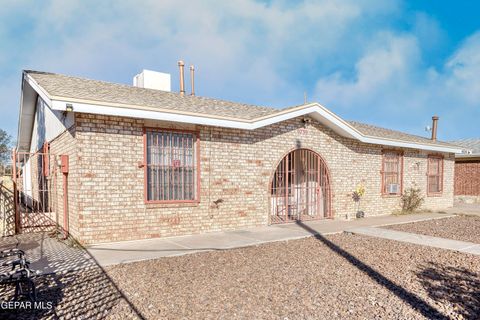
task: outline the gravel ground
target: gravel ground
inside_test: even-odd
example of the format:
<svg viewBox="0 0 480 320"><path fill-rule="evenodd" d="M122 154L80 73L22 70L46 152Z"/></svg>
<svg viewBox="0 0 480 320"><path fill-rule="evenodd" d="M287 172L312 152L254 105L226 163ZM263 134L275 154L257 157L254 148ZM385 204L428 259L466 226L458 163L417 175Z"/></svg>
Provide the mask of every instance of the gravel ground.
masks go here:
<svg viewBox="0 0 480 320"><path fill-rule="evenodd" d="M440 219L404 224L381 227L394 230L420 234L457 240L476 243L480 243L480 216L455 216L457 217Z"/></svg>
<svg viewBox="0 0 480 320"><path fill-rule="evenodd" d="M31 305L27 305L27 300L23 300L23 305L15 308L9 307L5 303L13 298L14 291L12 286L4 286L0 287L0 295L2 302L0 305L0 319L5 320L32 319L105 319L114 307L122 307L123 310L130 310L124 314L132 316L136 315L129 307L128 303L123 297L121 293L110 280L106 274L101 268L96 267L90 269L81 271L64 273L56 275L47 275L37 278L35 282L37 287L38 307ZM127 317L122 315L120 319L127 319Z"/></svg>
<svg viewBox="0 0 480 320"><path fill-rule="evenodd" d="M477 319L480 311L480 257L472 255L351 234L341 234L330 236L266 244L255 247L201 253L113 266L103 269L96 266L81 271L45 276L36 281L40 302L53 302L53 309L8 311L0 309L0 319L251 319L417 319L428 318ZM0 299L9 300L13 294L12 287L0 287Z"/></svg>
<svg viewBox="0 0 480 320"><path fill-rule="evenodd" d="M107 273L143 317L149 319L366 319L416 319L429 318L476 319L480 313L480 258L472 255L357 235L341 234L332 236L274 243L232 250L209 252L120 265L107 268ZM113 308L108 317L118 319L135 316L131 308L125 303L120 303Z"/></svg>

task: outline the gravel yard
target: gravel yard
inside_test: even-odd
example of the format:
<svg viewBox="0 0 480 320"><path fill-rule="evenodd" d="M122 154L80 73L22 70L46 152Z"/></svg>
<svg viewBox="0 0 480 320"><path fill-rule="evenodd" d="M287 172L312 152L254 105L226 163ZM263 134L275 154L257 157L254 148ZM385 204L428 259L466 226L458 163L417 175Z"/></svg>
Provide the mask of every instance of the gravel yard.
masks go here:
<svg viewBox="0 0 480 320"><path fill-rule="evenodd" d="M438 237L470 242L476 243L480 243L480 216L455 216L457 217L423 221L419 222L382 227L389 229Z"/></svg>
<svg viewBox="0 0 480 320"><path fill-rule="evenodd" d="M108 274L143 317L150 319L236 319L326 319L339 318L370 319L475 318L480 314L480 257L456 252L349 234L340 234L332 236L273 243L252 247L223 251L209 252L120 265L107 268ZM123 318L134 315L126 303L116 304L109 318Z"/></svg>
<svg viewBox="0 0 480 320"><path fill-rule="evenodd" d="M47 276L37 280L39 300L53 302L54 309L13 312L0 310L0 319L35 319L39 318L94 319L221 319L409 319L435 318L476 319L480 313L480 258L476 256L445 250L350 234L340 234L324 237L319 236L304 239L230 250L214 251L113 266L103 269L97 266L80 271ZM12 289L2 288L0 292L2 299L6 299L13 294Z"/></svg>

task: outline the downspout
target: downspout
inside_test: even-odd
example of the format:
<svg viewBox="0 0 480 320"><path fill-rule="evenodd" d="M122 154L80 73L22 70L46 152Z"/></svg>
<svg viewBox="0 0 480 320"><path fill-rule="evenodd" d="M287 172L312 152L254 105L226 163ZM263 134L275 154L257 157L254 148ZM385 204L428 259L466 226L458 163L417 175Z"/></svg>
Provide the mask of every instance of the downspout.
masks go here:
<svg viewBox="0 0 480 320"><path fill-rule="evenodd" d="M63 218L64 239L67 239L69 235L69 218L68 213L69 215L68 204L68 179L69 163L69 159L68 155L62 155L60 156L61 160L61 170L63 177Z"/></svg>

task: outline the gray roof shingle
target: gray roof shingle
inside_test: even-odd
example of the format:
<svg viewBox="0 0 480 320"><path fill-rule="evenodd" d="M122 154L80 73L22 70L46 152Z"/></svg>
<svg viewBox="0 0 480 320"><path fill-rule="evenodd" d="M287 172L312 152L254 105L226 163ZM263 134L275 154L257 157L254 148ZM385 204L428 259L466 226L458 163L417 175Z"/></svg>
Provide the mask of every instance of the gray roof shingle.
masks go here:
<svg viewBox="0 0 480 320"><path fill-rule="evenodd" d="M155 108L176 112L192 113L205 116L226 117L246 121L250 121L258 118L272 115L298 106L279 109L269 107L252 105L196 96L187 95L183 96L178 93L141 88L123 84L119 84L52 73L26 70L29 75L51 96L82 100L95 101L99 103L108 103ZM416 143L456 147L451 144L439 141L435 142L427 138L353 121L347 122L364 135L380 138L384 138Z"/></svg>
<svg viewBox="0 0 480 320"><path fill-rule="evenodd" d="M463 139L452 141L450 141L450 143L461 146L472 151L472 155L480 155L480 138L466 138L468 139Z"/></svg>
<svg viewBox="0 0 480 320"><path fill-rule="evenodd" d="M368 136L385 138L390 139L406 141L417 143L428 144L434 144L448 146L456 147L457 146L450 143L439 141L433 141L429 138L416 135L409 134L402 132L394 130L384 128L368 124L358 122L354 121L346 121L352 126L363 134Z"/></svg>
<svg viewBox="0 0 480 320"><path fill-rule="evenodd" d="M177 93L136 87L127 85L87 79L51 73L34 71L26 71L35 81L51 95L61 97L102 102L115 103L136 106L140 106L156 108L182 112L188 112L197 114L236 118L242 120L250 120L278 112L278 109L231 102L227 101L188 95L183 96Z"/></svg>

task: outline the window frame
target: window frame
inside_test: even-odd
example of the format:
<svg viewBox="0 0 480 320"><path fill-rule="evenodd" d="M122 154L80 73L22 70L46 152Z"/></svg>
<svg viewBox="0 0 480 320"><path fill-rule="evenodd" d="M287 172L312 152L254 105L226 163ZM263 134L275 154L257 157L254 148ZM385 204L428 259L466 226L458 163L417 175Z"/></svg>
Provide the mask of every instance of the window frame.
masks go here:
<svg viewBox="0 0 480 320"><path fill-rule="evenodd" d="M443 155L433 154L429 154L427 157L427 163L426 182L427 196L439 196L443 195L444 185L444 159ZM430 174L430 159L438 159L440 162L438 166L439 169L441 169L439 182L440 186L440 191L432 192L430 190L429 185L430 187L429 180L430 176L436 176Z"/></svg>
<svg viewBox="0 0 480 320"><path fill-rule="evenodd" d="M400 197L403 193L403 186L404 164L404 152L400 150L390 149L383 149L382 152L382 159L381 172L380 170L381 176L381 195L384 197ZM385 190L385 155L390 153L394 153L397 154L399 161L399 167L398 178L400 186L400 188L399 192L395 194L391 193L387 193Z"/></svg>
<svg viewBox="0 0 480 320"><path fill-rule="evenodd" d="M144 127L143 130L143 161L142 165L144 170L144 204L179 204L183 203L188 204L198 204L200 201L201 186L200 179L200 131L196 130L178 129L167 128L157 127ZM147 131L162 132L185 133L194 135L194 146L196 166L196 170L195 199L191 200L148 200L148 171L147 138Z"/></svg>

